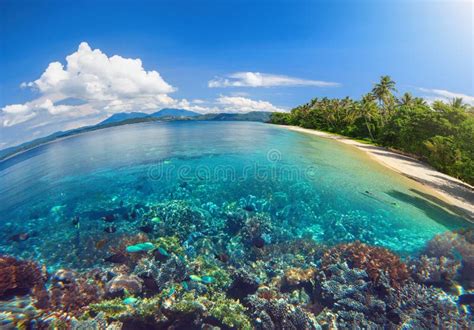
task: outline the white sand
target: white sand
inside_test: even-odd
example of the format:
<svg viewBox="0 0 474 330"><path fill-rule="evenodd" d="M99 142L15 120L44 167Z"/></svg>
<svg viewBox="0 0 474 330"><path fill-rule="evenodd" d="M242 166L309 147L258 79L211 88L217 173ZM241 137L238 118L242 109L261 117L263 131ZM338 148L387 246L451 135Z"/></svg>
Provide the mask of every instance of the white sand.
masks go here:
<svg viewBox="0 0 474 330"><path fill-rule="evenodd" d="M474 222L474 187L448 175L439 172L430 166L413 158L391 151L385 148L362 143L342 136L325 132L293 126L274 125L276 126L325 138L333 139L346 144L351 145L368 154L369 156L383 165L407 177L420 183L426 187L428 192L434 197L431 201L451 211L462 215L472 222Z"/></svg>

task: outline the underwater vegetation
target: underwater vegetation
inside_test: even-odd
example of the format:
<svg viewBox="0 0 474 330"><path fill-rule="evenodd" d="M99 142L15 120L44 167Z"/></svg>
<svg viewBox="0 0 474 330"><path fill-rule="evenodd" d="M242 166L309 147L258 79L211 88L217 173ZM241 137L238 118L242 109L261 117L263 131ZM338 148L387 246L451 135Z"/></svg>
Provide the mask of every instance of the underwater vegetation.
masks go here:
<svg viewBox="0 0 474 330"><path fill-rule="evenodd" d="M451 231L435 236L417 254L403 255L383 247L356 241L338 242L316 241L313 235L297 235L299 225L291 219L283 222L270 216L271 206L250 196L235 202L226 202L219 206L212 203L197 205L185 200L172 198L152 205L122 205L120 209L102 214L98 221L114 225L121 230L113 233L105 232L84 244L75 259L69 260L64 268L54 267L44 263L6 255L0 256L0 327L7 329L282 329L361 328L379 329L412 328L438 328L467 329L473 327L474 283L472 272L474 264L474 229ZM73 225L80 220L72 216Z"/></svg>

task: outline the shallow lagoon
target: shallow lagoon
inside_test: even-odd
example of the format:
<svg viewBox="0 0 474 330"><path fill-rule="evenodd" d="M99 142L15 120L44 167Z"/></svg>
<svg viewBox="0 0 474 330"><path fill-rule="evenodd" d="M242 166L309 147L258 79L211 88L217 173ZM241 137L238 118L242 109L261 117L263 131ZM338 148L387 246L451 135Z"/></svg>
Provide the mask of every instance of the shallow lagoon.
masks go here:
<svg viewBox="0 0 474 330"><path fill-rule="evenodd" d="M417 254L432 237L448 230L469 227L468 223L425 198L425 192L421 186L374 162L358 150L335 141L309 136L266 124L242 122L161 122L123 126L91 132L41 146L0 163L0 253L38 260L45 263L52 269L62 267L89 268L97 265L107 253L107 247L123 235L130 235L143 231L142 209L175 200L184 201L200 212L211 224L207 230L219 228L222 212L238 209L248 212L269 214L273 223L285 232L285 237L308 238L331 245L356 240L389 248L403 256ZM267 244L279 238L268 235L263 237ZM113 224L103 219L111 215L115 218Z"/></svg>

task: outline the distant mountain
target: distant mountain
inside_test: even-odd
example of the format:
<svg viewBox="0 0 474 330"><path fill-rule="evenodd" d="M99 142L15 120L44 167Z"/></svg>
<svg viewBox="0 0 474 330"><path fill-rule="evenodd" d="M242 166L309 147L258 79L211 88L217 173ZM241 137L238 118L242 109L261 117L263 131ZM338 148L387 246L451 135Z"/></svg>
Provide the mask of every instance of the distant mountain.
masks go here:
<svg viewBox="0 0 474 330"><path fill-rule="evenodd" d="M265 112L253 111L255 112L241 113L228 113L206 114L198 116L192 119L200 120L223 121L246 121L267 122L270 120L271 112Z"/></svg>
<svg viewBox="0 0 474 330"><path fill-rule="evenodd" d="M192 117L201 115L199 113L187 110L181 109L166 108L161 110L150 115L150 117L158 118L163 117Z"/></svg>
<svg viewBox="0 0 474 330"><path fill-rule="evenodd" d="M132 112L128 113L120 113L114 114L108 118L98 124L99 125L113 123L119 122L130 119L139 118L143 118L149 116L149 114L138 112Z"/></svg>
<svg viewBox="0 0 474 330"><path fill-rule="evenodd" d="M190 117L199 116L200 114L189 110L179 109L166 108L151 114L140 112L120 113L114 114L108 118L98 124L99 125L105 124L116 123L126 120L149 117L152 118L175 117Z"/></svg>
<svg viewBox="0 0 474 330"><path fill-rule="evenodd" d="M21 152L32 149L40 145L51 142L57 139L91 131L112 127L138 123L161 121L188 120L217 121L244 121L269 122L271 112L252 112L239 114L235 113L228 113L206 114L202 115L191 111L178 109L163 109L151 115L139 112L121 113L113 115L99 124L91 126L86 126L66 131L62 131L56 132L48 136L33 140L14 147L7 148L0 151L0 161ZM126 118L121 120L119 118Z"/></svg>

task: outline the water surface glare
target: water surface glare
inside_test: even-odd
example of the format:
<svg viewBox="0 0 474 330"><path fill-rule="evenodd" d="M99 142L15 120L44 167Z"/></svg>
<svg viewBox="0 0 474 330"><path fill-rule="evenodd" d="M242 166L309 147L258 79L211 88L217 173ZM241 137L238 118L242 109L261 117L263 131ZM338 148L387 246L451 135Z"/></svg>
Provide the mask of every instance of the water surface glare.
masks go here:
<svg viewBox="0 0 474 330"><path fill-rule="evenodd" d="M306 135L266 124L242 122L196 122L146 123L116 127L83 134L41 146L0 163L0 252L38 259L55 266L93 266L87 255L76 250L93 251L98 240L138 232L137 220L124 217L116 221L117 233L105 233L103 215L111 212L116 214L135 206L151 206L167 200L183 200L198 208L210 218L219 216L217 210L237 205L249 212L267 212L275 223L294 237L309 237L328 244L358 240L371 244L384 246L404 255L417 253L433 235L449 230L471 226L465 221L424 198L421 186L374 162L359 150L335 141ZM16 240L11 237L28 232L28 240ZM71 222L75 216L80 217L80 229Z"/></svg>

